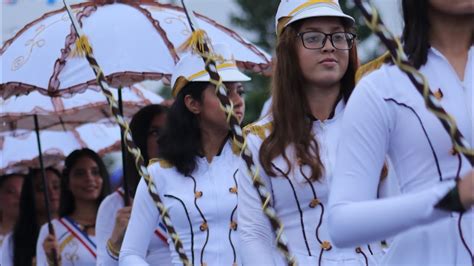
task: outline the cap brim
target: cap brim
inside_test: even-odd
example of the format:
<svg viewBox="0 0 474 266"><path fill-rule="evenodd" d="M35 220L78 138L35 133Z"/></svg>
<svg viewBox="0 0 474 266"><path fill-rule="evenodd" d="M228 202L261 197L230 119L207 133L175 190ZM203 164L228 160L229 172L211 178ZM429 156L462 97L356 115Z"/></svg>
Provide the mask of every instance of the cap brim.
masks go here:
<svg viewBox="0 0 474 266"><path fill-rule="evenodd" d="M337 10L329 7L318 7L314 9L307 9L296 14L289 20L285 26L285 27L290 24L294 22L308 18L315 17L339 17L343 19L347 23L351 26L354 25L355 21L352 17L345 14L340 11Z"/></svg>
<svg viewBox="0 0 474 266"><path fill-rule="evenodd" d="M225 69L217 71L224 82L240 82L249 81L252 79L246 75L235 69ZM206 74L191 81L206 82L210 80L210 76L206 72Z"/></svg>

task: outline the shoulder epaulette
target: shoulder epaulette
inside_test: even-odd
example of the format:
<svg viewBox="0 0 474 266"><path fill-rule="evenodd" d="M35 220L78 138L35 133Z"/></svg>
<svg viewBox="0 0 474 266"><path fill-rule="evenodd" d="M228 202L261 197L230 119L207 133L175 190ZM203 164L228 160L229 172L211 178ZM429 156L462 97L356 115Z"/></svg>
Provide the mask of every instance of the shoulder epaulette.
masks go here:
<svg viewBox="0 0 474 266"><path fill-rule="evenodd" d="M359 67L356 73L355 80L357 84L362 78L363 77L372 72L375 70L379 69L383 64L390 62L391 58L391 56L389 52L387 52L375 59Z"/></svg>
<svg viewBox="0 0 474 266"><path fill-rule="evenodd" d="M244 135L253 134L257 136L262 140L265 140L266 138L269 134L272 129L273 125L273 123L271 122L269 122L262 125L260 125L257 123L250 124L245 127L244 130Z"/></svg>
<svg viewBox="0 0 474 266"><path fill-rule="evenodd" d="M152 164L159 163L161 168L165 169L172 168L173 166L169 161L162 159L156 158L152 158L149 162L148 166L151 166Z"/></svg>

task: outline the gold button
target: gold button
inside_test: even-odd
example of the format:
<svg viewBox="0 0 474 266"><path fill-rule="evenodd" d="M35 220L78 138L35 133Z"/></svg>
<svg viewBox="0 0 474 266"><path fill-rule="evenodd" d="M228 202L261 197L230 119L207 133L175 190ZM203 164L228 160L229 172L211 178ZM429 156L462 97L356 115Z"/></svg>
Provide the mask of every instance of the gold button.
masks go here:
<svg viewBox="0 0 474 266"><path fill-rule="evenodd" d="M235 194L237 194L237 190L238 192L237 187L231 187L230 189L229 187L229 192Z"/></svg>
<svg viewBox="0 0 474 266"><path fill-rule="evenodd" d="M434 95L437 100L441 100L442 99L444 95L440 88L438 88L438 89L434 94Z"/></svg>
<svg viewBox="0 0 474 266"><path fill-rule="evenodd" d="M196 192L195 193L195 198L201 198L203 194L203 192L202 191L198 191Z"/></svg>
<svg viewBox="0 0 474 266"><path fill-rule="evenodd" d="M232 221L230 225L230 228L235 231L236 229L237 231L237 223L233 221Z"/></svg>
<svg viewBox="0 0 474 266"><path fill-rule="evenodd" d="M208 228L207 222L206 224L205 222L201 224L200 229L202 231L206 231Z"/></svg>
<svg viewBox="0 0 474 266"><path fill-rule="evenodd" d="M309 205L311 208L315 208L316 206L320 204L320 201L316 198L312 200Z"/></svg>
<svg viewBox="0 0 474 266"><path fill-rule="evenodd" d="M321 244L321 248L326 251L329 251L332 247L329 241L323 241Z"/></svg>

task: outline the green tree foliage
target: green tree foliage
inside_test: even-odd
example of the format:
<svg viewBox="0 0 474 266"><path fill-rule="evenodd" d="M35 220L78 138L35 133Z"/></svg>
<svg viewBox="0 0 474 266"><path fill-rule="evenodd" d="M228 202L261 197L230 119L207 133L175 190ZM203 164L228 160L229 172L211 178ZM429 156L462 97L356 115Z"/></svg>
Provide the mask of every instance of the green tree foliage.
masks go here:
<svg viewBox="0 0 474 266"><path fill-rule="evenodd" d="M275 16L280 0L266 0L262 1L248 0L234 0L239 6L241 10L239 12L232 14L232 23L237 26L255 33L257 37L253 42L260 47L267 51L272 51L275 43Z"/></svg>
<svg viewBox="0 0 474 266"><path fill-rule="evenodd" d="M275 33L275 21L274 19L280 0L267 0L259 2L252 0L235 0L241 10L233 14L232 15L231 20L233 24L255 34L255 39L251 39L251 41L271 54L273 52L276 38ZM258 75L251 75L252 81L246 84L246 115L244 120L244 124L250 123L258 119L260 112L265 101L270 96L270 88L271 78Z"/></svg>

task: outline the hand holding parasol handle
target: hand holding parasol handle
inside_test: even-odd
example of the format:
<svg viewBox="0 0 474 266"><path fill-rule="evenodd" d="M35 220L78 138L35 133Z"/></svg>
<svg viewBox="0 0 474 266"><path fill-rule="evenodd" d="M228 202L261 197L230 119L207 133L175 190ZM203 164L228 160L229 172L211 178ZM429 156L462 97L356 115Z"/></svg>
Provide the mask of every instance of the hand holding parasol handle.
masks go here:
<svg viewBox="0 0 474 266"><path fill-rule="evenodd" d="M149 174L140 151L133 142L132 139L129 126L120 112L118 104L110 90L104 74L93 54L92 48L90 45L70 7L65 0L62 0L65 6L73 27L78 38L76 45L80 53L84 54L96 76L97 83L98 83L110 106L112 112L116 121L123 130L128 150L134 156L137 169L139 173L143 178L147 184L149 193L156 206L169 235L174 245L175 249L184 265L191 265L183 248L183 245L178 235L171 222L171 220L166 208L157 192L156 186Z"/></svg>
<svg viewBox="0 0 474 266"><path fill-rule="evenodd" d="M48 227L48 231L50 235L55 235L54 228L51 222L51 210L50 205L48 183L47 183L45 170L44 163L42 155L42 151L40 138L39 131L38 118L36 114L34 116L35 131L37 140L37 144L39 153L39 158L41 173L42 183L44 190L43 188L43 193L46 211L47 217ZM58 266L59 264L57 258L57 250L53 249L53 262L54 266Z"/></svg>

